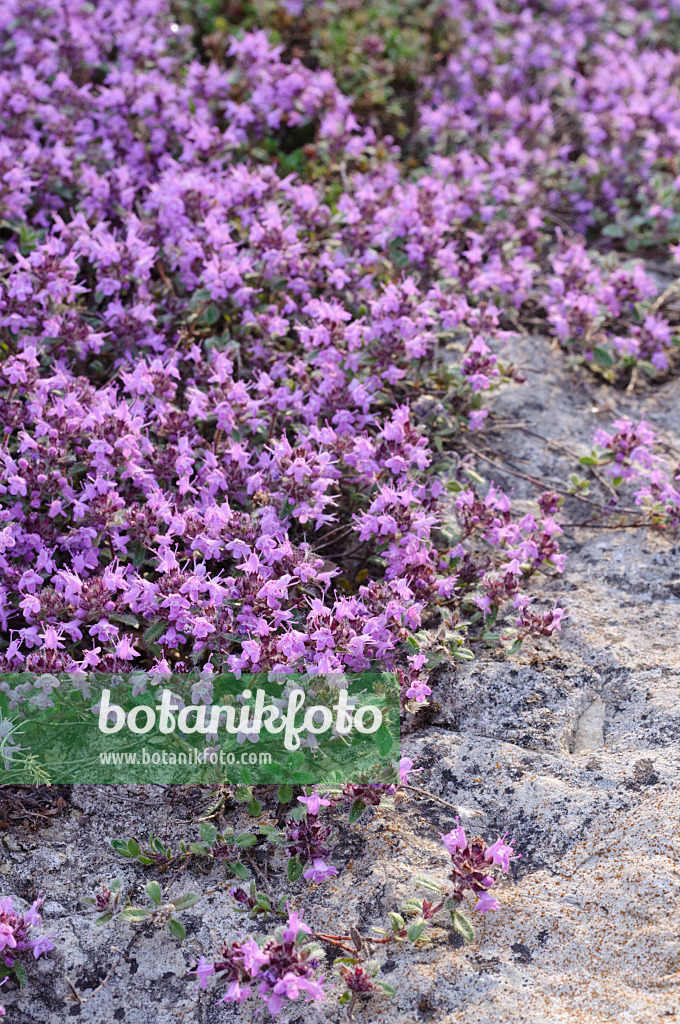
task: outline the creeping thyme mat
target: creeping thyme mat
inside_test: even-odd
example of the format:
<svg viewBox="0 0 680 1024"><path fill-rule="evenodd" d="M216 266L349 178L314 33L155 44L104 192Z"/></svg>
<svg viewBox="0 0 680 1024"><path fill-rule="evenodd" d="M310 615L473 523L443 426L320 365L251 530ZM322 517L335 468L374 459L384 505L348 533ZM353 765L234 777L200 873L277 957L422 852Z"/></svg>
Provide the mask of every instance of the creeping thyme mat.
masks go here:
<svg viewBox="0 0 680 1024"><path fill-rule="evenodd" d="M401 688L402 755L393 772L321 788L294 774L257 786L244 771L235 785L7 786L0 793L0 989L5 1019L27 1022L310 1020L648 1023L680 1013L677 994L677 665L680 430L677 345L680 320L680 4L578 0L550 3L315 0L185 3L181 0L7 0L0 11L0 689L5 708L54 708L66 674L134 674L137 693L154 693L176 674L195 674L191 703L210 705L217 675L392 672ZM4 719L0 739L7 758L21 738Z"/></svg>

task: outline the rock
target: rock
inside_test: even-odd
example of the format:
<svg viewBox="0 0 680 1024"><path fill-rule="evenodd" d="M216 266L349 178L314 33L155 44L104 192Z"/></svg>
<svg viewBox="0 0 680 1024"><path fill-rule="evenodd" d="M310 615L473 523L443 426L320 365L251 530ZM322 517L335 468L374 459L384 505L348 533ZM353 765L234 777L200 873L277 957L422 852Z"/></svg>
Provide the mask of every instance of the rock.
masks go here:
<svg viewBox="0 0 680 1024"><path fill-rule="evenodd" d="M600 698L596 698L592 703L583 713L578 720L571 747L573 753L597 750L604 746L604 739L603 730L605 721L606 707L604 703Z"/></svg>

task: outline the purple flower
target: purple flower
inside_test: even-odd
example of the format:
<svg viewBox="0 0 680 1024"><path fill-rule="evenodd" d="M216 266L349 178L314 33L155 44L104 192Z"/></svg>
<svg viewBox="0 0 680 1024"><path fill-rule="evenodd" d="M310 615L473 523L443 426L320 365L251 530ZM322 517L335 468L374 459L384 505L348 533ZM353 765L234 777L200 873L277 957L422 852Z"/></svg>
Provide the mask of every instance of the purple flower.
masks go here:
<svg viewBox="0 0 680 1024"><path fill-rule="evenodd" d="M4 922L0 922L0 950L7 948L17 948L17 943L12 926Z"/></svg>
<svg viewBox="0 0 680 1024"><path fill-rule="evenodd" d="M44 900L40 894L27 912L22 915L14 909L12 896L0 899L0 950L13 951L5 953L5 960L8 966L14 963L15 957L25 951L32 951L35 959L54 948L51 936L35 934L42 926L42 918L38 911Z"/></svg>
<svg viewBox="0 0 680 1024"><path fill-rule="evenodd" d="M321 882L328 878L338 874L337 869L331 865L327 865L321 858L315 858L311 867L303 872L303 877L308 880L317 883Z"/></svg>
<svg viewBox="0 0 680 1024"><path fill-rule="evenodd" d="M483 913L500 909L501 905L497 899L487 892L482 892L474 907L474 910Z"/></svg>
<svg viewBox="0 0 680 1024"><path fill-rule="evenodd" d="M268 937L261 948L252 937L223 944L214 964L206 965L203 956L194 973L202 972L206 978L212 973L229 985L220 1002L244 1001L257 991L257 995L269 1008L272 1013L279 1013L286 999L293 1000L304 994L306 1000L320 1001L324 1000L323 979L314 977L318 961L314 945L304 939L300 941L300 933L312 934L310 928L303 923L296 912L291 912L280 939Z"/></svg>
<svg viewBox="0 0 680 1024"><path fill-rule="evenodd" d="M404 755L399 762L399 773L400 779L403 785L408 785L408 776L411 771L422 771L422 768L416 769L413 768L414 763L412 759Z"/></svg>
<svg viewBox="0 0 680 1024"><path fill-rule="evenodd" d="M443 338L451 337L449 419L477 431L490 413L479 406L514 368L501 354L510 323L538 313L569 357L612 360L615 376L635 365L673 371L674 326L653 303L659 288L643 265L632 264L616 247L601 259L601 224L627 237L631 211L658 246L674 245L680 203L673 161L680 121L669 4L629 5L626 35L611 32L611 4L560 2L532 21L520 5L450 2L445 13L467 44L423 71L413 101L413 134L423 167L413 175L395 141L379 144L374 130L331 72L302 63L261 30L227 34L228 65L204 63L167 2L135 4L119 19L108 2L69 7L67 43L59 0L43 0L39 18L25 18L21 0L6 0L0 20L0 77L8 86L1 112L0 203L8 228L0 283L0 386L4 446L0 446L0 671L38 673L138 670L156 679L210 662L218 673L295 669L360 672L379 665L397 673L404 705L424 705L431 694L424 653L404 660L404 641L438 616L465 642L470 609L502 617L517 608L517 638L557 635L565 610L530 611L530 581L545 564L560 572L564 564L556 506L519 514L505 493L461 483L475 471L471 457L461 459L455 504L455 545L443 549L439 526L450 515L448 489L434 465L441 380L435 357ZM680 521L680 496L673 465L656 451L650 425L619 421L601 436L603 463L613 480L636 481L635 502L659 525ZM283 174L272 158L284 129L305 132L318 156L298 178ZM305 866L326 857L323 832L307 824L290 831L290 846ZM288 8L318 27L319 4L287 0ZM552 99L557 75L569 118L556 130ZM231 338L228 347L212 344L208 321ZM370 37L364 47L369 66L385 47ZM302 799L314 819L325 801L313 793ZM356 576L357 545L371 574Z"/></svg>
<svg viewBox="0 0 680 1024"><path fill-rule="evenodd" d="M116 645L115 649L115 653L117 657L128 661L132 660L139 655L139 651L130 643L130 639L124 635Z"/></svg>
<svg viewBox="0 0 680 1024"><path fill-rule="evenodd" d="M313 815L317 815L321 806L330 806L332 802L314 791L311 795L300 796L296 799L300 802L307 805L308 814Z"/></svg>
<svg viewBox="0 0 680 1024"><path fill-rule="evenodd" d="M471 431L478 431L482 429L484 424L484 421L488 415L488 410L472 410L468 415L469 426Z"/></svg>
<svg viewBox="0 0 680 1024"><path fill-rule="evenodd" d="M414 681L406 692L406 697L413 699L418 703L424 703L427 696L431 694L432 692L426 681L418 679Z"/></svg>
<svg viewBox="0 0 680 1024"><path fill-rule="evenodd" d="M54 949L54 945L49 936L42 935L33 940L33 954L35 959L38 959L42 954Z"/></svg>
<svg viewBox="0 0 680 1024"><path fill-rule="evenodd" d="M252 995L252 989L246 987L242 987L238 979L231 982L225 994L219 1002L230 1002L228 1001L242 1002Z"/></svg>
<svg viewBox="0 0 680 1024"><path fill-rule="evenodd" d="M458 851L462 851L466 849L468 842L463 827L459 825L453 830L445 835L440 834L442 840L448 852L452 854ZM456 818L457 823L460 820Z"/></svg>
<svg viewBox="0 0 680 1024"><path fill-rule="evenodd" d="M297 976L289 972L284 975L274 986L274 994L284 996L289 999L295 999L300 993L300 981Z"/></svg>
<svg viewBox="0 0 680 1024"><path fill-rule="evenodd" d="M251 939L241 944L241 951L243 966L253 978L257 975L261 967L269 962L269 956L258 945L254 939ZM310 931L307 927L300 923L299 928L303 930ZM289 928L291 927L290 923L292 915L289 918Z"/></svg>
<svg viewBox="0 0 680 1024"><path fill-rule="evenodd" d="M501 837L499 837L493 845L489 846L485 853L485 860L493 863L501 867L503 871L507 873L509 871L510 861L518 858L513 855L514 851L512 845L504 843L505 834Z"/></svg>
<svg viewBox="0 0 680 1024"><path fill-rule="evenodd" d="M295 942L300 931L310 935L312 932L308 925L302 921L298 913L294 911L289 913L286 926L283 932L283 942Z"/></svg>
<svg viewBox="0 0 680 1024"><path fill-rule="evenodd" d="M188 972L196 974L201 989L206 989L207 985L207 979L215 973L214 965L208 963L203 955L201 957L196 967Z"/></svg>

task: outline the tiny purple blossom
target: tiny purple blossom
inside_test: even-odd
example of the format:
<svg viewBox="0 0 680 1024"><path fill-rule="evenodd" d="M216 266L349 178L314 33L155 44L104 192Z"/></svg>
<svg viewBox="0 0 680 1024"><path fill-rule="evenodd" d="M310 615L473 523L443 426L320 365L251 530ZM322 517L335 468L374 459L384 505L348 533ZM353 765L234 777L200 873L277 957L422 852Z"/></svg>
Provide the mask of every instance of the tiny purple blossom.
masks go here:
<svg viewBox="0 0 680 1024"><path fill-rule="evenodd" d="M474 910L480 913L486 913L486 912L500 909L501 905L497 899L488 892L483 892L480 896L474 907Z"/></svg>
<svg viewBox="0 0 680 1024"><path fill-rule="evenodd" d="M402 784L406 786L408 785L408 775L414 771L422 771L422 768L414 769L414 762L411 758L404 756L400 759L399 766L399 774Z"/></svg>
<svg viewBox="0 0 680 1024"><path fill-rule="evenodd" d="M506 844L504 841L506 833L501 837L499 837L495 843L488 847L485 853L485 860L494 863L507 873L510 867L510 861L515 859L512 843Z"/></svg>
<svg viewBox="0 0 680 1024"><path fill-rule="evenodd" d="M442 840L448 852L452 854L458 851L462 851L466 849L468 842L463 827L458 823L457 827L446 835L440 834ZM458 817L455 821L459 822Z"/></svg>
<svg viewBox="0 0 680 1024"><path fill-rule="evenodd" d="M253 938L241 944L241 951L243 966L253 977L257 975L261 967L269 962L269 956L258 945Z"/></svg>
<svg viewBox="0 0 680 1024"><path fill-rule="evenodd" d="M308 814L313 815L317 815L321 806L331 806L331 801L325 798L323 795L314 792L310 795L300 796L296 799L300 802L307 805Z"/></svg>
<svg viewBox="0 0 680 1024"><path fill-rule="evenodd" d="M54 945L49 935L41 935L33 941L33 954L35 959L38 959L42 954L54 949Z"/></svg>
<svg viewBox="0 0 680 1024"><path fill-rule="evenodd" d="M227 1002L231 1001L238 1002L242 1002L252 995L252 989L245 987L241 987L239 980L237 979L232 981L223 997L219 1002Z"/></svg>
<svg viewBox="0 0 680 1024"><path fill-rule="evenodd" d="M303 877L311 882L318 883L323 881L328 878L338 874L337 869L331 865L327 865L321 858L315 858L311 867L304 871Z"/></svg>
<svg viewBox="0 0 680 1024"><path fill-rule="evenodd" d="M196 974L199 984L200 989L206 989L207 985L207 979L216 972L215 971L214 965L207 962L204 956L201 956L197 966L188 972Z"/></svg>
<svg viewBox="0 0 680 1024"><path fill-rule="evenodd" d="M283 942L295 942L299 932L303 932L307 934L312 934L312 930L302 919L295 910L289 913L285 929L283 932Z"/></svg>

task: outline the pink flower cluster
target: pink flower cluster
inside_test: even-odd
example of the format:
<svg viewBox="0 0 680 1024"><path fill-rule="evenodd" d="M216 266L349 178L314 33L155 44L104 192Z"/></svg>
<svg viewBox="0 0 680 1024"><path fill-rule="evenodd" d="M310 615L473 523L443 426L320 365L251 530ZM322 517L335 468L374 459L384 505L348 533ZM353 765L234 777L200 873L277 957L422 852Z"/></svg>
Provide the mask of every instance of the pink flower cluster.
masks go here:
<svg viewBox="0 0 680 1024"><path fill-rule="evenodd" d="M680 97L676 82L679 60L677 49L679 4L631 0L623 4L609 0L565 0L549 5L520 5L504 0L448 0L448 13L457 20L464 45L450 57L443 72L431 83L432 98L422 111L422 126L440 146L463 142L468 160L473 154L482 183L489 189L495 187L498 206L508 203L512 194L526 211L533 205L536 228L548 214L576 214L583 230L605 215L615 219L630 203L662 231L678 214L668 190L678 173L673 164L680 124Z"/></svg>
<svg viewBox="0 0 680 1024"><path fill-rule="evenodd" d="M653 522L674 527L680 526L680 465L657 448L659 439L650 424L643 420L636 424L624 418L614 422L610 430L598 429L594 436L593 456L585 460L588 465L594 462L605 467L605 472L612 477L614 486L618 488L622 484L629 482L637 486L634 495L635 502L651 515Z"/></svg>
<svg viewBox="0 0 680 1024"><path fill-rule="evenodd" d="M461 902L467 889L471 890L478 899L473 909L481 913L500 909L500 903L489 891L497 882L494 873L489 873L496 865L505 873L509 873L511 861L515 859L512 843L505 843L505 835L489 846L480 836L468 841L464 829L458 823L456 828L441 838L452 860L452 868L450 879L455 884L451 897L457 902Z"/></svg>
<svg viewBox="0 0 680 1024"><path fill-rule="evenodd" d="M208 978L215 975L219 981L227 983L227 989L219 1002L243 1002L255 993L263 1001L272 1015L277 1015L292 1001L303 995L306 1002L322 1003L325 999L324 977L314 975L319 964L317 947L304 939L304 935L311 935L311 930L296 912L290 912L285 926L260 946L253 938L224 944L215 962L209 963L204 956L190 973L196 974L201 988L206 989Z"/></svg>
<svg viewBox="0 0 680 1024"><path fill-rule="evenodd" d="M0 898L0 953L6 966L11 968L20 954L31 951L35 959L54 948L50 936L41 934L42 920L39 910L44 900L40 895L24 914L15 910L13 896Z"/></svg>
<svg viewBox="0 0 680 1024"><path fill-rule="evenodd" d="M482 296L493 288L520 301L527 292L546 309L555 334L562 344L590 353L605 342L613 355L647 360L664 370L672 343L669 324L661 317L642 317L633 326L620 318L659 290L643 269L622 265L613 253L605 265L574 236L583 235L601 243L635 248L677 243L680 230L678 155L680 145L679 30L680 3L655 0L563 0L548 4L519 4L506 0L447 0L448 14L457 21L461 45L426 85L420 106L420 127L426 141L437 155L430 164L446 175L448 194L457 193L465 214L458 214L460 244L446 247L450 272ZM545 275L544 246L549 239L553 274Z"/></svg>
<svg viewBox="0 0 680 1024"><path fill-rule="evenodd" d="M543 301L553 333L565 347L576 347L585 350L592 360L595 348L603 349L611 355L649 361L657 370L668 370L668 353L672 346L672 330L670 324L661 316L649 312L640 323L630 322L637 320L636 305L657 295L658 287L640 264L621 266L611 260L603 261L587 251L583 244L563 242L551 261L553 273L548 279L548 292Z"/></svg>
<svg viewBox="0 0 680 1024"><path fill-rule="evenodd" d="M408 397L410 388L435 386L429 361L445 337L460 347L447 374L447 414L461 429L483 425L480 397L501 378L496 348L506 335L504 310L528 300L535 277L532 253L540 238L524 190L518 194L517 216L507 220L502 189L490 199L477 158L435 155L417 178L405 175L396 149L360 126L330 74L287 62L262 31L232 38L222 62L202 63L192 52L188 28L175 24L168 0L105 0L91 7L74 0L8 0L0 13L0 215L7 226L0 261L0 416L5 430L0 455L0 670L50 671L148 669L156 678L199 665L236 672L308 666L322 673L398 662L403 640L420 627L425 611L442 605L456 617L464 600L489 615L509 600L521 610L531 601L524 584L543 560L561 568L555 519L542 514L514 520L507 497L493 487L484 498L466 487L455 503L461 537L451 549L437 535L448 508L445 482L430 473L433 451ZM315 138L316 164L306 177L280 174L272 155L288 134L303 128ZM423 702L430 689L418 656L404 665L406 698ZM30 697L49 707L45 690Z"/></svg>

